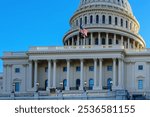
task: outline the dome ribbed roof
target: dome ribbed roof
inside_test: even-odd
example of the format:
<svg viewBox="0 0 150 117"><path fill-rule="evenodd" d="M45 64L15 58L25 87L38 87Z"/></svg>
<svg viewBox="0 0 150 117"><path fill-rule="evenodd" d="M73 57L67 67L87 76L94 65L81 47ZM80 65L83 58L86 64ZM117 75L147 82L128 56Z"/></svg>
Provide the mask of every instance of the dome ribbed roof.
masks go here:
<svg viewBox="0 0 150 117"><path fill-rule="evenodd" d="M128 1L129 0L80 0L80 5L78 10L79 10L85 7L89 7L97 5L97 6L101 7L102 5L102 7L106 6L110 6L116 8L122 9L129 13L130 14L132 14L133 15L131 7Z"/></svg>

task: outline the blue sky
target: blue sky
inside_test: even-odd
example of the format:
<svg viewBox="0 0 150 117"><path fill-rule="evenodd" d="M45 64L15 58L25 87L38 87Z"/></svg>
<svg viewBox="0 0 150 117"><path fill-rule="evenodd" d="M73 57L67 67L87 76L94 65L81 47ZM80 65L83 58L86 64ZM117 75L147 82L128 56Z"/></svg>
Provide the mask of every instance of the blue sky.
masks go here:
<svg viewBox="0 0 150 117"><path fill-rule="evenodd" d="M0 0L0 56L2 56L3 52L6 51L27 51L30 46L62 46L62 40L63 36L69 29L69 20L72 15L77 8L80 0ZM141 28L140 33L143 37L147 43L147 47L150 48L149 36L150 36L149 30L150 24L150 0L129 0L131 4L134 13L138 20L141 25ZM2 70L2 61L0 61L0 73Z"/></svg>

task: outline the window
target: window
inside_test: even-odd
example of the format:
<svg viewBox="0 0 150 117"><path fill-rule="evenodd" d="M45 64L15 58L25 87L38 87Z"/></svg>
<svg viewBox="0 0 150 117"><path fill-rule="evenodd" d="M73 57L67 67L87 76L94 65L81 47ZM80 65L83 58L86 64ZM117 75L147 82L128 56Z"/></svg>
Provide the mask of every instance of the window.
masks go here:
<svg viewBox="0 0 150 117"><path fill-rule="evenodd" d="M109 16L109 24L112 24L112 18L113 17Z"/></svg>
<svg viewBox="0 0 150 117"><path fill-rule="evenodd" d="M63 67L63 72L67 72L67 67Z"/></svg>
<svg viewBox="0 0 150 117"><path fill-rule="evenodd" d="M118 25L118 20L116 16L115 19L115 25Z"/></svg>
<svg viewBox="0 0 150 117"><path fill-rule="evenodd" d="M123 27L123 19L121 19L121 27Z"/></svg>
<svg viewBox="0 0 150 117"><path fill-rule="evenodd" d="M103 15L102 18L102 23L105 24L105 15Z"/></svg>
<svg viewBox="0 0 150 117"><path fill-rule="evenodd" d="M15 73L20 73L20 68L15 68Z"/></svg>
<svg viewBox="0 0 150 117"><path fill-rule="evenodd" d="M89 81L89 89L92 90L93 90L94 84L94 80L91 78Z"/></svg>
<svg viewBox="0 0 150 117"><path fill-rule="evenodd" d="M15 84L15 92L19 92L20 90L20 84L21 83L17 82Z"/></svg>
<svg viewBox="0 0 150 117"><path fill-rule="evenodd" d="M113 79L109 78L107 80L107 86L108 90L111 90L112 88L112 80Z"/></svg>
<svg viewBox="0 0 150 117"><path fill-rule="evenodd" d="M94 71L94 66L89 66L89 71Z"/></svg>
<svg viewBox="0 0 150 117"><path fill-rule="evenodd" d="M109 45L112 45L112 39L109 39Z"/></svg>
<svg viewBox="0 0 150 117"><path fill-rule="evenodd" d="M63 89L65 89L67 85L67 79L64 79L63 82Z"/></svg>
<svg viewBox="0 0 150 117"><path fill-rule="evenodd" d="M80 27L82 24L82 18L80 18Z"/></svg>
<svg viewBox="0 0 150 117"><path fill-rule="evenodd" d="M85 24L87 24L87 16L85 16Z"/></svg>
<svg viewBox="0 0 150 117"><path fill-rule="evenodd" d="M80 67L78 65L76 68L76 72L80 72Z"/></svg>
<svg viewBox="0 0 150 117"><path fill-rule="evenodd" d="M128 21L126 21L126 28L128 28Z"/></svg>
<svg viewBox="0 0 150 117"><path fill-rule="evenodd" d="M116 40L116 44L119 44L119 42L120 41Z"/></svg>
<svg viewBox="0 0 150 117"><path fill-rule="evenodd" d="M143 89L143 80L138 80L138 89L141 90Z"/></svg>
<svg viewBox="0 0 150 117"><path fill-rule="evenodd" d="M90 22L92 25L93 21L93 16L91 14L90 18Z"/></svg>
<svg viewBox="0 0 150 117"><path fill-rule="evenodd" d="M45 71L47 74L48 70L48 67L45 67Z"/></svg>
<svg viewBox="0 0 150 117"><path fill-rule="evenodd" d="M139 65L138 68L138 70L143 70L143 65Z"/></svg>
<svg viewBox="0 0 150 117"><path fill-rule="evenodd" d="M107 71L112 71L112 66L107 66Z"/></svg>
<svg viewBox="0 0 150 117"><path fill-rule="evenodd" d="M96 15L96 22L98 25L99 21L99 15Z"/></svg>
<svg viewBox="0 0 150 117"><path fill-rule="evenodd" d="M106 44L105 39L104 37L102 40L102 45L105 45Z"/></svg>
<svg viewBox="0 0 150 117"><path fill-rule="evenodd" d="M76 26L78 26L78 20L76 20Z"/></svg>
<svg viewBox="0 0 150 117"><path fill-rule="evenodd" d="M77 79L76 82L76 89L79 90L80 84L80 79Z"/></svg>
<svg viewBox="0 0 150 117"><path fill-rule="evenodd" d="M98 38L96 38L95 41L95 45L98 45Z"/></svg>
<svg viewBox="0 0 150 117"><path fill-rule="evenodd" d="M48 85L48 80L45 80L45 91L47 89Z"/></svg>

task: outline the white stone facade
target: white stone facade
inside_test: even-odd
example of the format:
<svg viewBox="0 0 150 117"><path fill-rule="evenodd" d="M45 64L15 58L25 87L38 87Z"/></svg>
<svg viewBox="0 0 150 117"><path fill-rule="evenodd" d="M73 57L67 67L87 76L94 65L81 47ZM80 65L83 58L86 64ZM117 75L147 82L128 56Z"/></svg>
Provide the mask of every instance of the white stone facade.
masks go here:
<svg viewBox="0 0 150 117"><path fill-rule="evenodd" d="M145 42L139 34L139 28L140 26L133 14L130 6L127 0L81 0L80 6L73 16L70 21L71 29L65 35L63 39L64 46L60 47L32 47L26 52L5 52L2 58L3 62L3 79L3 92L1 98L4 99L65 99L127 99L144 98L149 99L150 91L150 50L146 48ZM82 38L79 34L79 28L81 25L88 30L88 37Z"/></svg>

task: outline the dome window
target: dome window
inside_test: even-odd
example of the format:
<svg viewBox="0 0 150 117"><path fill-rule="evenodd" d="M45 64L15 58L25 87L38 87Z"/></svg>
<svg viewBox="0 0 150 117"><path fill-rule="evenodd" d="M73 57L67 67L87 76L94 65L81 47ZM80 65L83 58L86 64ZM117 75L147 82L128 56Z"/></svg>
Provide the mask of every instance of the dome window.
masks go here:
<svg viewBox="0 0 150 117"><path fill-rule="evenodd" d="M105 15L103 15L102 18L102 23L105 24Z"/></svg>
<svg viewBox="0 0 150 117"><path fill-rule="evenodd" d="M90 24L94 23L93 22L93 16L91 14L90 19Z"/></svg>
<svg viewBox="0 0 150 117"><path fill-rule="evenodd" d="M112 18L113 17L109 16L109 24L112 24Z"/></svg>
<svg viewBox="0 0 150 117"><path fill-rule="evenodd" d="M128 28L128 21L126 21L126 28Z"/></svg>
<svg viewBox="0 0 150 117"><path fill-rule="evenodd" d="M76 20L76 26L78 26L78 20Z"/></svg>
<svg viewBox="0 0 150 117"><path fill-rule="evenodd" d="M85 19L85 24L87 24L87 16L85 16L84 21Z"/></svg>
<svg viewBox="0 0 150 117"><path fill-rule="evenodd" d="M102 45L105 45L106 43L105 38L102 38Z"/></svg>
<svg viewBox="0 0 150 117"><path fill-rule="evenodd" d="M121 19L121 27L123 27L123 19Z"/></svg>
<svg viewBox="0 0 150 117"><path fill-rule="evenodd" d="M119 18L115 17L115 25L118 25L118 19Z"/></svg>
<svg viewBox="0 0 150 117"><path fill-rule="evenodd" d="M80 18L80 25L82 25L82 18Z"/></svg>
<svg viewBox="0 0 150 117"><path fill-rule="evenodd" d="M112 39L109 39L109 45L112 45Z"/></svg>
<svg viewBox="0 0 150 117"><path fill-rule="evenodd" d="M99 15L96 15L96 22L98 25L99 21Z"/></svg>

